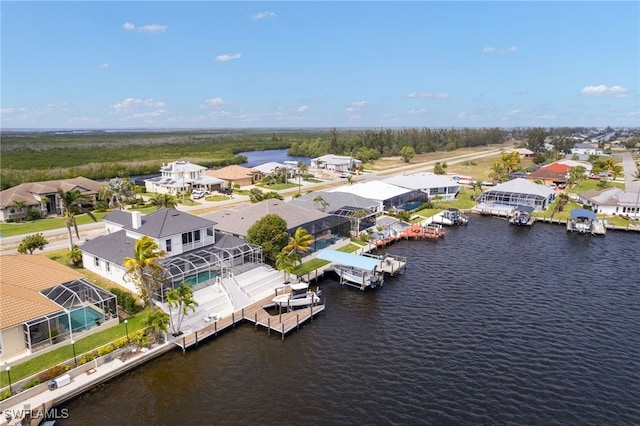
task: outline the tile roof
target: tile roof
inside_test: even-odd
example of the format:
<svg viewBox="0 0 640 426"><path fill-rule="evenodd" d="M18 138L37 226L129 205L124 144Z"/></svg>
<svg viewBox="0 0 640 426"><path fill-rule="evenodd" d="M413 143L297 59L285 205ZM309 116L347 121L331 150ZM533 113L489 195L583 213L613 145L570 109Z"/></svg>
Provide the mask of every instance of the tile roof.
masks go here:
<svg viewBox="0 0 640 426"><path fill-rule="evenodd" d="M0 192L0 208L5 208L11 206L16 201L25 201L29 206L41 203L34 195L43 196L49 194L56 193L61 188L64 192L75 189L79 190L84 194L94 194L100 191L104 184L92 180L81 176L68 179L25 183L12 187Z"/></svg>
<svg viewBox="0 0 640 426"><path fill-rule="evenodd" d="M85 277L81 273L40 255L31 255L14 254L0 256L0 307L0 330L40 316L57 312L63 309L38 291Z"/></svg>
<svg viewBox="0 0 640 426"><path fill-rule="evenodd" d="M260 174L261 172L257 170L244 167L236 165L232 165L216 170L207 170L205 173L210 176L226 180L234 180L247 178L252 176L256 174Z"/></svg>

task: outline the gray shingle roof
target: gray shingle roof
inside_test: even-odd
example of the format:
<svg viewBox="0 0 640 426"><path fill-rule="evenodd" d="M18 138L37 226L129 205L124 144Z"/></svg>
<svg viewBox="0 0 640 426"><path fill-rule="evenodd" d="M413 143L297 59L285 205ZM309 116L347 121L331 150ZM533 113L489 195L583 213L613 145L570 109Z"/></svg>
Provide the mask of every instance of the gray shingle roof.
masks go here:
<svg viewBox="0 0 640 426"><path fill-rule="evenodd" d="M168 236L181 234L192 230L215 226L217 224L210 220L173 209L161 209L152 213L142 216L142 223L140 227L136 229L132 227L132 213L121 211L111 211L103 220L122 225L125 229L155 238L162 238Z"/></svg>
<svg viewBox="0 0 640 426"><path fill-rule="evenodd" d="M115 264L122 265L125 258L133 256L134 252L134 245L136 241L134 238L127 237L125 229L113 233L95 238L84 243L80 249L84 252L99 257Z"/></svg>
<svg viewBox="0 0 640 426"><path fill-rule="evenodd" d="M343 207L347 207L364 208L364 209L377 207L380 203L377 201L362 197L355 194L339 192L334 192L318 191L303 195L290 201L291 204L308 209L320 210L321 206L320 203L314 202L313 199L319 196L328 204L324 210L324 212L331 212L339 209Z"/></svg>

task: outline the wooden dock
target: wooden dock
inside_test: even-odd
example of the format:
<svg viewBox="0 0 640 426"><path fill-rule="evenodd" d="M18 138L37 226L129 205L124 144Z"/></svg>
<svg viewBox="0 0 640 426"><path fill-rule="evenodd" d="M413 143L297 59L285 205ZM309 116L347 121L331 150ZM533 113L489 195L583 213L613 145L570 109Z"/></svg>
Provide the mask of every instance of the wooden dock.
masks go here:
<svg viewBox="0 0 640 426"><path fill-rule="evenodd" d="M196 346L201 342L212 337L216 337L222 332L234 327L239 323L250 322L254 324L256 329L260 327L266 328L268 336L272 332L281 334L283 340L288 333L298 329L302 325L324 310L325 306L324 302L320 304L313 305L304 308L300 308L287 312L284 307L280 314L272 315L263 308L266 306L273 305L272 300L274 296L270 296L234 312L229 316L220 318L201 328L190 333L182 335L175 343L184 351L188 348Z"/></svg>

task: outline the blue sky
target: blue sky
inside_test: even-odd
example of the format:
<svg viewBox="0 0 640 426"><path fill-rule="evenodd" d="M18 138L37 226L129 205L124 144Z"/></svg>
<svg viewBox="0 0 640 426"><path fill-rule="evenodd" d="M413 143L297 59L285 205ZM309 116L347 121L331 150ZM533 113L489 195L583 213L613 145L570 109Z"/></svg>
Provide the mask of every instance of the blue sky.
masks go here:
<svg viewBox="0 0 640 426"><path fill-rule="evenodd" d="M1 88L2 128L224 128L265 127L387 127L640 126L640 2L362 2L176 2L119 1L103 2L37 2L4 0L1 4Z"/></svg>

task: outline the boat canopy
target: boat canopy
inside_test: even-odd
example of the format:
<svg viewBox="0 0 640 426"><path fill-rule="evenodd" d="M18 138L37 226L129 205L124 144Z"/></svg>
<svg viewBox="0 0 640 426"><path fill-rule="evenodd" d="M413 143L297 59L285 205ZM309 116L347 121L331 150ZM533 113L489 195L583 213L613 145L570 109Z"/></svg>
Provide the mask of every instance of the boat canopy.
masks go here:
<svg viewBox="0 0 640 426"><path fill-rule="evenodd" d="M310 284L306 283L302 282L304 283L295 283L289 284L289 287L293 290L303 290L308 289L309 285Z"/></svg>
<svg viewBox="0 0 640 426"><path fill-rule="evenodd" d="M380 261L370 257L352 254L330 249L324 249L317 253L317 258L334 262L338 264L350 266L369 271L372 271L379 265Z"/></svg>
<svg viewBox="0 0 640 426"><path fill-rule="evenodd" d="M513 209L516 212L522 212L531 214L532 213L536 210L535 209L533 206L527 206L519 205Z"/></svg>
<svg viewBox="0 0 640 426"><path fill-rule="evenodd" d="M593 211L586 209L575 209L570 211L570 218L572 219L582 217L594 220L596 220L596 215Z"/></svg>

